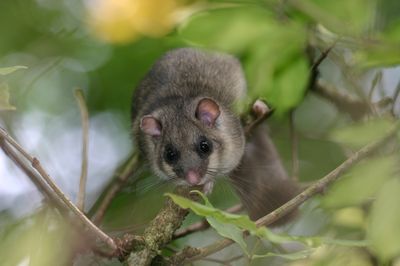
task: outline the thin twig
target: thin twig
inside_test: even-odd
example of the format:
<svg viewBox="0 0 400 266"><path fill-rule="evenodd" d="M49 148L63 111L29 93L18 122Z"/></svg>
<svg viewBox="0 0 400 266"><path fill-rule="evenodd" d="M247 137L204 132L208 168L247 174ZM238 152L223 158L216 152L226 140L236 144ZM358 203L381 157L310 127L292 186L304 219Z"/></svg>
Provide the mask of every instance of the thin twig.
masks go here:
<svg viewBox="0 0 400 266"><path fill-rule="evenodd" d="M354 154L330 173L306 189L301 193L274 211L261 218L256 221L256 226L265 226L270 224L289 213L310 198L319 193L323 192L346 171L354 165L375 151L390 139L391 139L398 129L398 125L396 125L385 137L380 140L366 146ZM188 254L197 254L191 257L187 257L180 262L188 262L197 260L210 255L219 251L234 243L231 239L224 238L224 239L215 242L210 245L200 248L189 248L185 249L192 251ZM175 255L182 260L182 254L178 253Z"/></svg>
<svg viewBox="0 0 400 266"><path fill-rule="evenodd" d="M24 150L11 136L10 137L7 131L0 127L0 136L9 142L14 148L18 150L18 152L22 154L22 156L26 158L29 162L31 162L33 161L33 157Z"/></svg>
<svg viewBox="0 0 400 266"><path fill-rule="evenodd" d="M326 50L322 51L319 57L314 62L314 53L312 52L314 48L312 46L308 46L306 50L309 58L310 63L312 63L310 70L310 74L308 84L308 90L314 90L315 86L316 83L319 76L319 72L318 68L321 64L327 57L338 41L339 39L338 37Z"/></svg>
<svg viewBox="0 0 400 266"><path fill-rule="evenodd" d="M210 226L206 219L204 219L200 221L190 225L185 228L180 229L175 232L173 236L173 240L184 237L188 235L196 232L205 230L209 228Z"/></svg>
<svg viewBox="0 0 400 266"><path fill-rule="evenodd" d="M82 128L82 161L80 181L79 186L79 190L77 202L77 206L80 210L84 211L85 199L86 188L88 168L88 149L89 127L89 118L88 111L82 89L77 89L74 91L74 95L78 103L80 111L81 116Z"/></svg>
<svg viewBox="0 0 400 266"><path fill-rule="evenodd" d="M89 230L92 234L102 240L111 250L116 251L118 248L113 239L106 234L102 231L85 216L72 202L61 190L43 168L40 162L37 158L31 156L4 130L0 127L0 136L9 143L16 149L30 162L32 166L40 175L50 187L57 196L67 206L69 210L73 212L77 217Z"/></svg>
<svg viewBox="0 0 400 266"><path fill-rule="evenodd" d="M303 203L308 199L317 194L323 192L346 171L351 168L351 167L365 158L382 146L386 142L394 136L398 129L397 124L385 137L379 140L364 147L355 153L335 169L327 175L314 183L297 196L285 204L281 207L267 215L257 220L256 223L259 226L268 225L274 222L281 217L289 213Z"/></svg>
<svg viewBox="0 0 400 266"><path fill-rule="evenodd" d="M289 117L290 125L290 131L291 147L291 151L292 171L292 176L291 176L294 181L297 181L299 177L299 169L298 150L298 138L294 123L294 110L295 112L294 108L290 113Z"/></svg>
<svg viewBox="0 0 400 266"><path fill-rule="evenodd" d="M393 104L392 109L391 111L394 116L395 114L395 110L397 99L399 98L400 94L400 82L397 83L399 84L397 84L393 98Z"/></svg>
<svg viewBox="0 0 400 266"><path fill-rule="evenodd" d="M371 85L368 95L368 99L371 104L372 102L373 95L374 93L376 88L378 87L377 84L381 82L382 78L382 71L380 71L376 73L372 82Z"/></svg>
<svg viewBox="0 0 400 266"><path fill-rule="evenodd" d="M72 220L70 216L68 215L69 209L65 204L40 176L33 170L31 165L25 157L23 158L18 154L16 152L14 147L12 147L2 139L0 142L1 147L6 154L15 164L18 167L26 174L46 199L46 203L57 208L60 212L61 215L71 222L71 223L79 232L83 233L79 235L88 243L89 243L93 252L102 256L109 257L107 258L115 257L115 252L109 252L103 251L96 247L95 247L93 242L86 239L85 237L82 225L77 223L76 220Z"/></svg>
<svg viewBox="0 0 400 266"><path fill-rule="evenodd" d="M374 77L373 81L372 81L370 89L368 95L367 102L373 115L376 116L378 116L378 111L376 107L377 107L372 101L373 94L375 90L378 86L376 85L381 82L382 76L382 71L379 71Z"/></svg>
<svg viewBox="0 0 400 266"><path fill-rule="evenodd" d="M121 189L128 179L138 167L138 155L134 154L130 159L123 169L121 173L118 177L114 179L112 183L108 188L97 209L93 215L91 219L94 224L99 224L102 220L104 216L107 209L111 203L112 200L115 196Z"/></svg>
<svg viewBox="0 0 400 266"><path fill-rule="evenodd" d="M80 219L82 223L86 225L90 231L100 239L106 243L112 250L117 250L117 246L112 238L107 235L88 219L85 214L80 211L72 202L61 190L54 182L53 180L47 173L43 168L40 161L35 157L32 163L33 168L37 170L39 173L45 180L53 190L63 201L76 216Z"/></svg>
<svg viewBox="0 0 400 266"><path fill-rule="evenodd" d="M15 148L11 146L4 139L0 139L0 143L1 147L7 156L14 162L16 166L24 172L30 179L38 189L42 193L49 204L53 204L59 208L57 209L64 210L68 210L66 206L58 197L41 178L35 171L33 171L32 167L25 158L21 158L16 152Z"/></svg>
<svg viewBox="0 0 400 266"><path fill-rule="evenodd" d="M318 58L313 64L311 67L311 72L313 72L317 70L317 69L324 60L328 55L330 52L335 46L340 39L341 38L337 38L326 50L322 51L322 52Z"/></svg>

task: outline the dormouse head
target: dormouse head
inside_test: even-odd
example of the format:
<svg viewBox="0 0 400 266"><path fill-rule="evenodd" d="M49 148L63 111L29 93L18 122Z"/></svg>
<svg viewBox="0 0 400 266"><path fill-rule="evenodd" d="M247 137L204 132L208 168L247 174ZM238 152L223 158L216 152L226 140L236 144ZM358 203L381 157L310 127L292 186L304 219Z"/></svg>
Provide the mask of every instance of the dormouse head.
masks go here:
<svg viewBox="0 0 400 266"><path fill-rule="evenodd" d="M216 176L229 173L239 162L243 152L244 141L241 127L237 118L211 98L203 97L198 97L193 99L175 99L172 104L167 104L151 113L141 117L139 126L143 139L143 150L153 169L160 177L191 185L202 185L212 181Z"/></svg>

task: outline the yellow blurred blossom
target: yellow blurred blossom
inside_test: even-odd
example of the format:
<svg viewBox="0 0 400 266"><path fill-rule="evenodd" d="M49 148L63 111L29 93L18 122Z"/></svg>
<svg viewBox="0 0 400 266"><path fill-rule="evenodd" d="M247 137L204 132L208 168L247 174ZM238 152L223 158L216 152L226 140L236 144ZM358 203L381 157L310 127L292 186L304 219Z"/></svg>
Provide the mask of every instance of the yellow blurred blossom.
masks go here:
<svg viewBox="0 0 400 266"><path fill-rule="evenodd" d="M180 6L180 0L91 0L88 5L88 24L96 36L105 41L113 43L126 43L134 40L142 35L156 37L161 36L169 32L176 22L175 14Z"/></svg>

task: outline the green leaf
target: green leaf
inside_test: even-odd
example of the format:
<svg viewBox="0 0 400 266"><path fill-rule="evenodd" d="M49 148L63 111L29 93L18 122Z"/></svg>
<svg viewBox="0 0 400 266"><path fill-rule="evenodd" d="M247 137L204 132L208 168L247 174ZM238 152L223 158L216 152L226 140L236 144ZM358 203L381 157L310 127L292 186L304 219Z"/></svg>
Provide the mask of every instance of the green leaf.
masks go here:
<svg viewBox="0 0 400 266"><path fill-rule="evenodd" d="M244 241L242 228L237 225L245 225L250 222L249 218L245 216L226 213L212 207L211 203L208 200L202 193L198 191L193 191L200 195L205 201L206 205L203 205L180 196L169 193L166 193L167 196L171 197L172 200L182 208L189 208L198 215L205 217L212 228L214 228L220 235L230 239L238 243L245 253L248 255L247 246L246 242Z"/></svg>
<svg viewBox="0 0 400 266"><path fill-rule="evenodd" d="M10 74L20 69L27 69L27 67L25 66L11 66L13 67L8 67L0 68L0 75L5 75Z"/></svg>
<svg viewBox="0 0 400 266"><path fill-rule="evenodd" d="M394 23L382 32L378 33L373 42L366 42L362 43L361 47L355 51L354 57L354 61L362 68L368 68L382 66L395 66L400 64L400 22L396 22L398 23Z"/></svg>
<svg viewBox="0 0 400 266"><path fill-rule="evenodd" d="M374 0L354 0L350 1L346 0L329 1L323 0L303 0L299 1L292 1L289 3L305 14L313 19L316 23L320 23L330 30L339 34L358 35L368 30L372 22L374 15L376 4Z"/></svg>
<svg viewBox="0 0 400 266"><path fill-rule="evenodd" d="M16 109L15 106L11 105L9 102L10 95L9 92L9 88L7 84L5 83L1 83L0 86L0 111L10 110L14 110Z"/></svg>
<svg viewBox="0 0 400 266"><path fill-rule="evenodd" d="M72 251L69 245L59 245L60 241L63 243L72 243L74 231L67 222L61 218L59 214L47 208L46 209L34 214L29 217L20 220L13 224L2 224L2 228L0 231L1 242L0 240L0 251L1 265L18 265L29 257L29 265L63 265L68 264L68 252Z"/></svg>
<svg viewBox="0 0 400 266"><path fill-rule="evenodd" d="M377 40L378 44L376 45L370 45L362 47L354 53L354 60L358 65L358 67L363 68L369 68L383 66L397 66L400 62L400 48L399 50L400 43L386 43L381 40Z"/></svg>
<svg viewBox="0 0 400 266"><path fill-rule="evenodd" d="M269 43L265 41L254 49L245 66L246 73L249 79L249 95L253 98L263 97L270 104L277 109L277 113L283 113L298 105L304 97L305 91L309 76L309 71L308 62L303 52L304 48L304 36L297 36L302 33L301 29L291 32L287 29L281 31L282 35L276 37L274 42ZM281 43L286 43L283 49Z"/></svg>
<svg viewBox="0 0 400 266"><path fill-rule="evenodd" d="M383 35L382 38L389 41L396 43L400 43L400 21L396 21L398 22L394 23L387 28L382 34Z"/></svg>
<svg viewBox="0 0 400 266"><path fill-rule="evenodd" d="M323 199L322 204L327 207L341 207L363 203L366 200L371 198L380 188L386 180L393 176L393 175L398 159L392 156L393 157L384 157L367 160L356 165L349 173L336 183L332 187Z"/></svg>
<svg viewBox="0 0 400 266"><path fill-rule="evenodd" d="M400 181L395 178L387 182L380 191L375 202L372 207L369 221L369 225L367 229L367 235L370 240L373 247L377 254L384 260L388 260L396 256L400 255Z"/></svg>
<svg viewBox="0 0 400 266"><path fill-rule="evenodd" d="M342 143L352 148L359 148L379 139L386 134L392 127L393 122L388 119L376 119L374 120L370 120L366 122L361 122L348 126L334 130L331 135L331 139L337 142Z"/></svg>
<svg viewBox="0 0 400 266"><path fill-rule="evenodd" d="M185 22L181 26L178 31L181 37L191 44L236 53L243 51L256 40L263 36L267 35L273 30L272 28L275 23L272 13L261 8L249 7L236 7L232 8L224 8L198 13L191 17Z"/></svg>
<svg viewBox="0 0 400 266"><path fill-rule="evenodd" d="M189 208L195 213L200 216L207 217L212 217L218 220L219 222L232 224L242 229L247 230L251 232L256 232L257 228L254 222L250 220L248 216L228 213L221 210L215 208L207 201L206 201L209 206L205 205L195 202L183 197L169 193L164 194L168 196L178 205L183 208ZM205 197L201 192L197 191L195 193L201 194L204 199Z"/></svg>
<svg viewBox="0 0 400 266"><path fill-rule="evenodd" d="M298 59L287 66L282 72L277 75L273 81L274 86L271 90L266 91L265 96L271 103L275 103L277 107L277 112L285 112L296 106L300 103L304 96L306 87L308 80L308 72L309 74L308 64L307 60L303 57L299 57Z"/></svg>
<svg viewBox="0 0 400 266"><path fill-rule="evenodd" d="M239 244L239 245L245 253L246 255L250 255L247 249L247 245L243 237L243 232L238 226L231 224L227 223L223 223L212 217L207 217L206 219L210 226L215 229L218 233L218 234L222 236L230 239L234 241Z"/></svg>
<svg viewBox="0 0 400 266"><path fill-rule="evenodd" d="M219 220L212 217L207 217L206 219L210 226L214 228L220 235L233 240L234 241L239 244L242 249L245 253L247 255L249 255L246 242L244 240L243 235L243 231L237 226L233 224L226 223ZM204 194L199 191L196 190L191 192L197 194L202 198L204 202L207 207L214 208L208 199Z"/></svg>
<svg viewBox="0 0 400 266"><path fill-rule="evenodd" d="M312 247L318 247L323 244L332 245L344 246L357 247L364 247L368 245L368 242L364 240L351 240L335 239L323 237L296 236L289 236L281 234L276 234L269 230L265 227L259 227L256 235L260 237L268 240L273 243L280 244L291 242L299 242L307 246Z"/></svg>
<svg viewBox="0 0 400 266"><path fill-rule="evenodd" d="M205 217L212 227L221 235L231 239L239 244L247 254L249 253L246 249L246 245L244 241L242 232L245 230L256 237L264 238L273 243L279 244L291 242L299 242L311 247L317 247L324 243L331 244L340 245L361 246L365 245L365 241L358 241L338 240L326 238L316 237L290 236L274 233L266 227L259 227L245 215L231 214L220 210L213 207L206 197L200 191L193 191L200 195L205 200L205 205L195 202L183 197L169 193L165 193L177 204L183 208L189 208L198 215Z"/></svg>
<svg viewBox="0 0 400 266"><path fill-rule="evenodd" d="M265 9L252 7L234 7L214 10L200 13L191 17L179 30L180 35L191 44L237 53L248 52L249 56L244 61L244 67L249 80L249 97L254 98L263 97L276 108L278 113L282 113L295 106L302 100L309 75L308 62L304 52L306 45L306 27L301 23L294 21L278 21L273 14Z"/></svg>

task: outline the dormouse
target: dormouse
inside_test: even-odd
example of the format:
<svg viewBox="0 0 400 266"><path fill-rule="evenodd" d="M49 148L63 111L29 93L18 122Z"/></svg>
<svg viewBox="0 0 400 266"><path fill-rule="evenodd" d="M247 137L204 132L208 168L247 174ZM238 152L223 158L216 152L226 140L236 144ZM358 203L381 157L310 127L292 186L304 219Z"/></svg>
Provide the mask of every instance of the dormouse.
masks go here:
<svg viewBox="0 0 400 266"><path fill-rule="evenodd" d="M132 107L132 121L133 133L142 154L149 163L152 169L159 177L190 185L206 185L204 190L209 191L216 177L220 175L227 175L238 165L244 152L245 140L242 127L239 119L233 111L233 105L245 96L246 90L246 84L243 72L238 60L229 55L190 48L180 48L168 52L155 63L136 89L134 93Z"/></svg>

